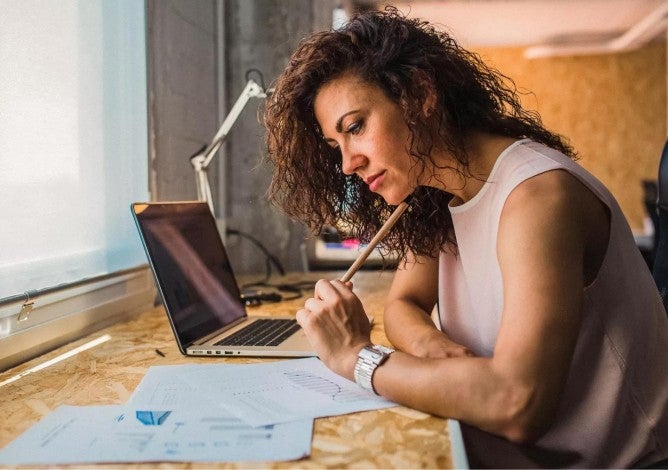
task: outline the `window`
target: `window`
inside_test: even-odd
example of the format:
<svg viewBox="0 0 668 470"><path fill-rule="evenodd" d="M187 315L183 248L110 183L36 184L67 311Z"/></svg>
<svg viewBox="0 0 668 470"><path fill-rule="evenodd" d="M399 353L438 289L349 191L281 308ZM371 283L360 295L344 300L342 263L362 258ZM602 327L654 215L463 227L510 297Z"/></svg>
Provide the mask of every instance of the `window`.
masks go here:
<svg viewBox="0 0 668 470"><path fill-rule="evenodd" d="M130 215L130 202L148 199L148 178L145 7L144 2L133 0L60 0L56 2L40 0L5 0L0 23L0 155L0 341L74 312L82 313L113 300L124 301L140 292L141 302L136 298L130 304L144 304L152 284L146 270L135 269L145 264L145 257ZM35 311L27 322L19 321L18 312L24 299L35 295ZM79 299L65 309L68 299ZM31 345L48 340L35 338ZM47 308L56 301L59 308Z"/></svg>

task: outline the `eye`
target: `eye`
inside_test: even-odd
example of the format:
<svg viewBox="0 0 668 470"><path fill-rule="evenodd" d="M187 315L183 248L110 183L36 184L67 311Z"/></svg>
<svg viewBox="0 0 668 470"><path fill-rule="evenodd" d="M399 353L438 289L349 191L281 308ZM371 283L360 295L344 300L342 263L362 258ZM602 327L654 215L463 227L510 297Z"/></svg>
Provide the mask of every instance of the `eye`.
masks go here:
<svg viewBox="0 0 668 470"><path fill-rule="evenodd" d="M346 132L350 134L356 135L360 133L363 127L364 121L360 119L360 120L354 122L347 127Z"/></svg>

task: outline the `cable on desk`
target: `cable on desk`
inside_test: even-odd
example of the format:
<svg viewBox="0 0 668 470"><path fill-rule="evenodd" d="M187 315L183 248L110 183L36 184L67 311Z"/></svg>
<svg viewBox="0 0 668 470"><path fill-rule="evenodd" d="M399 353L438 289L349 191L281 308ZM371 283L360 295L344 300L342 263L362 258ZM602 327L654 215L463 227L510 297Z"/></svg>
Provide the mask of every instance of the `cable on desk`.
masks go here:
<svg viewBox="0 0 668 470"><path fill-rule="evenodd" d="M246 283L240 287L245 290L256 288L269 288L279 292L263 292L259 290L256 292L242 292L242 299L249 305L256 305L262 302L277 302L287 300L294 300L300 298L304 294L304 290L312 290L316 284L312 281L299 281L288 283L273 283L269 282L272 272L272 265L280 275L284 276L286 273L284 268L276 256L271 253L260 241L247 233L239 230L227 228L226 235L235 235L247 239L263 252L265 256L266 266L266 270L265 277L258 281Z"/></svg>
<svg viewBox="0 0 668 470"><path fill-rule="evenodd" d="M243 285L243 289L258 288L270 288L278 291L280 298L278 301L287 300L294 300L300 298L304 294L303 290L312 290L316 284L311 281L299 281L291 283L271 283L264 281L259 281L257 282L251 282ZM277 300L270 299L270 301L275 301Z"/></svg>
<svg viewBox="0 0 668 470"><path fill-rule="evenodd" d="M274 266L280 275L285 275L285 271L282 265L276 256L271 253L260 241L247 233L239 230L227 228L226 233L228 235L235 235L246 239L250 241L263 252L265 256L266 268L266 274L265 279L261 282L267 282L271 276L271 267Z"/></svg>

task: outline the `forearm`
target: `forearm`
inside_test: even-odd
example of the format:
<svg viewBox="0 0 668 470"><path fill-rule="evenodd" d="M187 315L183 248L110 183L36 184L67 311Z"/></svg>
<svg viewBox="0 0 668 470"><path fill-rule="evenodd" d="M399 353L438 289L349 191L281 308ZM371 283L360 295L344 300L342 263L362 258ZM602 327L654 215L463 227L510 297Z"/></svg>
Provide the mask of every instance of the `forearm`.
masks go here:
<svg viewBox="0 0 668 470"><path fill-rule="evenodd" d="M556 407L559 394L541 366L522 365L524 356L502 353L491 358L478 358L452 353L452 343L433 326L428 326L426 312L413 308L403 310L404 314L396 316L398 303L391 306L389 322L396 333L392 338L398 345L411 343L410 335L422 331L435 332L435 339L429 339L429 355L421 356L396 350L384 364L377 368L373 377L373 385L379 393L398 403L441 416L459 419L485 430L521 442L533 439L547 428ZM333 371L351 380L359 350L370 342L369 324L360 301L349 288L338 281L320 280L316 285L316 295L305 302L305 308L297 311L296 317L323 362ZM395 329L400 327L399 320L407 322L409 326L403 334Z"/></svg>
<svg viewBox="0 0 668 470"><path fill-rule="evenodd" d="M388 361L377 369L373 377L373 385L378 393L391 400L409 407L444 417L458 419L486 431L519 442L528 440L532 434L531 427L536 425L530 419L533 412L531 408L535 402L531 386L512 379L500 370L491 358L470 358L426 359L413 356L397 351L391 355Z"/></svg>
<svg viewBox="0 0 668 470"><path fill-rule="evenodd" d="M385 329L387 336L395 347L414 356L435 358L469 356L473 356L472 352L463 345L455 343L444 333L438 330L427 312L415 304L405 300L396 300L388 304L385 311Z"/></svg>
<svg viewBox="0 0 668 470"><path fill-rule="evenodd" d="M434 333L438 332L428 312L414 304L405 300L394 300L386 305L384 312L384 327L386 335L394 347L411 354L416 354L416 349L419 345L421 338Z"/></svg>

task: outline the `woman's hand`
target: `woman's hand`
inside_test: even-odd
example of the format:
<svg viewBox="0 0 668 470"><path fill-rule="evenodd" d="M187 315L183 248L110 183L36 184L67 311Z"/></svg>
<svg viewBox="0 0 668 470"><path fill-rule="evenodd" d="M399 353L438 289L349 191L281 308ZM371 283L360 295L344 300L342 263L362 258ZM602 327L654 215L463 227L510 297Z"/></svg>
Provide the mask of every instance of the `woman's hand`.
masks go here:
<svg viewBox="0 0 668 470"><path fill-rule="evenodd" d="M296 319L301 326L319 357L331 370L353 381L353 374L358 352L365 346L371 343L370 338L371 327L360 300L352 291L352 283L345 284L337 280L331 281L322 279L316 283L314 297L307 299L303 308L297 312Z"/></svg>
<svg viewBox="0 0 668 470"><path fill-rule="evenodd" d="M457 343L448 338L444 333L434 328L430 328L425 334L413 341L409 353L418 357L429 358L444 358L467 357L475 357L474 353L464 346Z"/></svg>

